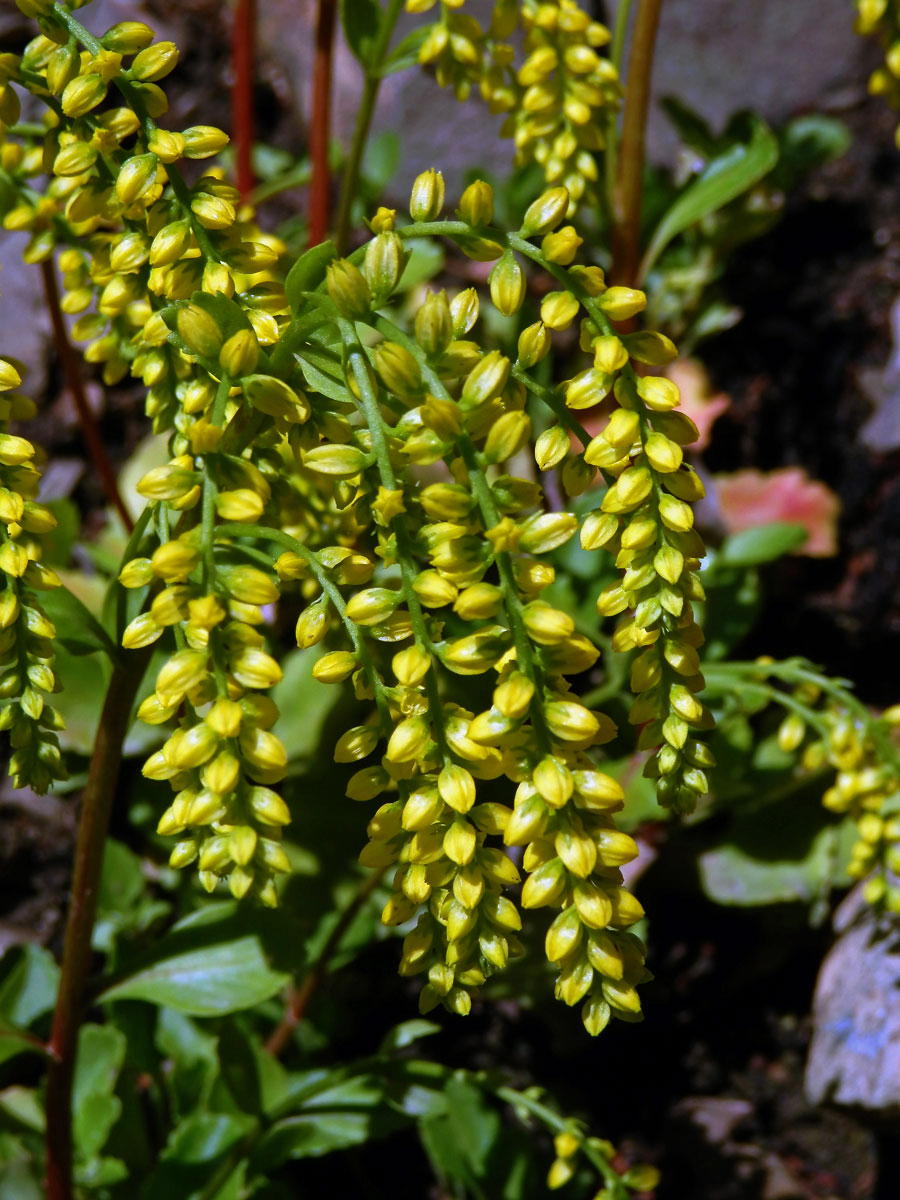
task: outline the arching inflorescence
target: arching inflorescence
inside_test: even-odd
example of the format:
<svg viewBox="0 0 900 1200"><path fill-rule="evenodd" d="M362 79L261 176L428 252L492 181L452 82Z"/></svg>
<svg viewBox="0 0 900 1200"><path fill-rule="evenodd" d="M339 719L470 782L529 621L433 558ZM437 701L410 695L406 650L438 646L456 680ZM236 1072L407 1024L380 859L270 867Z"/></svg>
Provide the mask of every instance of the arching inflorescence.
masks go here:
<svg viewBox="0 0 900 1200"><path fill-rule="evenodd" d="M599 52L611 41L608 29L572 0L496 0L488 29L484 31L476 18L463 11L464 0L439 0L439 19L430 26L419 51L419 62L434 70L439 85L452 87L458 99L465 100L475 86L492 112L507 114L500 133L514 140L516 165L537 161L549 186L564 185L569 193L568 216L572 216L580 204L597 202L598 165L594 154L604 148L606 124L618 109L621 92L616 66ZM433 8L436 0L407 0L407 10L422 13ZM522 62L516 63L518 46L523 52Z"/></svg>
<svg viewBox="0 0 900 1200"><path fill-rule="evenodd" d="M176 838L173 865L197 864L202 885L277 903L276 875L289 869L280 834L291 814L275 788L287 769L269 691L282 674L268 639L275 607L301 603L296 642L318 651L313 673L323 684L350 682L363 709L336 745L337 760L357 764L347 795L366 803L379 799L361 861L389 872L388 925L409 924L400 970L423 978L422 1004L467 1012L472 990L519 952L521 914L506 890L522 881L520 907L554 909L545 951L558 970L557 992L596 1034L612 1016L638 1017L644 950L629 930L643 915L620 870L638 854L635 841L614 824L624 795L595 752L617 734L611 718L584 705L571 681L594 667L599 650L546 595L554 579L553 552L578 532L585 549L612 552L619 575L597 599L600 617L618 617L612 653L632 654L633 720L663 804L688 812L705 789L709 753L696 735L712 722L700 700L697 568L703 552L690 507L703 488L682 454L697 430L678 410L678 388L655 369L672 360L676 348L661 334L618 330L645 307L642 292L607 285L600 267L575 263L581 240L564 221L574 195L554 186L532 204L516 234L494 227L492 189L477 181L461 197L458 220L443 219L444 180L431 170L413 184L408 225L381 208L371 222L372 238L345 260L324 244L298 260L282 285L274 270L280 246L258 230L216 168L189 182L178 163L217 152L226 139L214 128L164 131L165 96L158 84L178 55L143 25L127 22L94 39L65 8L20 0L40 16L42 32L3 72L47 105L42 126L7 129L0 162L12 196L4 224L30 232L27 257L38 262L61 245L66 308L108 381L130 372L144 381L153 428L170 433L171 461L147 474L138 488L147 501L119 579L132 595L124 646L167 645L171 651L138 715L169 733L143 770L173 790L159 830ZM448 237L469 257L491 262L490 301L505 316L522 308L531 271L555 280L512 357L481 344L477 291L429 292L410 321L397 294L411 238ZM573 378L548 384L545 370L555 334L577 323L585 365ZM596 496L596 506L583 518L548 500L541 479L554 470L564 497ZM605 401L609 416L598 435L586 430L579 415ZM534 440L531 414L547 410L552 423Z"/></svg>

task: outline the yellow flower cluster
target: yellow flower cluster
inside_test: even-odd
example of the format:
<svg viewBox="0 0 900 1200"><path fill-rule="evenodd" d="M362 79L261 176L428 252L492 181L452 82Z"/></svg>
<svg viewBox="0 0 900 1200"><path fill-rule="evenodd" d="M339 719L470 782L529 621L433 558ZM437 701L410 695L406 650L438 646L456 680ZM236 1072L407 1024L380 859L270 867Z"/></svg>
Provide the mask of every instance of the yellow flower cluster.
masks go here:
<svg viewBox="0 0 900 1200"><path fill-rule="evenodd" d="M892 108L900 109L900 4L895 0L855 0L857 12L856 31L861 34L877 36L885 49L885 65L873 72L869 80L869 90L871 94L884 96ZM894 136L900 149L900 126Z"/></svg>
<svg viewBox="0 0 900 1200"><path fill-rule="evenodd" d="M57 526L54 514L36 500L40 478L39 453L30 441L9 431L10 423L29 419L36 413L32 400L11 390L22 382L17 364L0 357L0 573L3 589L0 593L0 729L8 731L13 751L8 771L15 787L30 787L40 793L46 792L54 780L67 778L55 732L64 727L61 716L45 699L58 688L53 668L55 630L34 593L60 586L55 572L40 563L41 547L38 537Z"/></svg>
<svg viewBox="0 0 900 1200"><path fill-rule="evenodd" d="M778 744L788 753L802 747L801 764L806 770L817 771L829 766L837 773L822 798L824 806L832 812L848 815L856 824L858 837L846 870L852 879L866 879L865 896L869 903L900 913L900 744L895 733L900 724L900 705L887 710L880 718L868 717L857 704L852 707L833 695L824 695L816 683L802 683L791 691L792 703L813 710L814 726L795 708L785 716L778 729Z"/></svg>
<svg viewBox="0 0 900 1200"><path fill-rule="evenodd" d="M585 493L603 473L609 490L580 530L584 546L611 548L623 575L600 599L601 615L625 614L613 639L616 652L638 651L633 676L642 747L663 746L654 762L663 801L685 810L704 789L708 754L693 735L709 719L694 695L701 685L691 603L701 595L694 573L702 550L688 503L702 492L680 449L697 433L677 412L674 385L633 368L668 361L675 349L656 333L617 334L614 325L644 307L642 293L607 286L599 268L573 265L581 239L563 221L588 172L558 146L572 190L556 185L532 204L517 235L494 229L492 189L477 181L460 198L460 221L443 221L444 180L433 170L416 179L409 204L413 225L397 231L389 209L376 214L370 243L340 261L322 246L298 261L284 288L264 277L276 249L237 218L234 192L212 171L188 188L176 160L211 153L223 142L216 130L165 132L156 123L166 101L157 83L178 55L144 26L126 22L94 40L66 9L41 6L42 32L8 73L49 105L45 136L34 142L10 134L2 150L16 200L5 222L30 231L29 256L40 258L62 240L67 307L109 379L129 370L144 380L156 429L172 429L171 460L140 481L148 506L120 578L143 602L123 635L126 648L167 641L173 648L139 714L148 723L175 726L143 769L175 792L159 830L177 837L172 864L197 863L202 884L276 903L275 875L289 866L279 835L290 814L273 788L287 768L269 690L281 676L262 633L274 605L303 601L295 633L299 647L322 646L313 674L324 683L351 681L358 700L370 707L336 745L337 761L358 764L347 793L361 802L379 798L362 862L392 870L385 922L409 925L400 970L423 978L422 1007L468 1011L472 990L519 952L520 909L551 908L545 952L558 971L557 993L596 1034L612 1016L637 1019L645 948L629 930L644 915L621 875L638 846L614 824L623 789L602 767L596 751L617 733L611 719L581 703L569 680L595 666L598 649L546 595L555 575L550 556L580 528L574 513L554 510L522 455L533 446L539 469L555 469L568 496ZM453 238L470 257L491 261L490 298L500 313L515 313L525 299L525 264L531 259L562 285L542 301L540 320L521 334L516 362L471 336L480 312L476 291L427 294L409 327L395 322L389 307L420 224ZM532 79L515 87L567 90L562 120L586 133L599 103L585 46L603 39L571 3L526 7ZM529 373L580 315L582 348L593 364L557 388L547 388ZM607 427L592 440L576 416L611 393L619 403ZM549 406L557 421L533 443L528 394ZM119 90L124 107L95 112L110 86ZM41 163L53 173L44 195L32 190ZM505 891L522 881L520 906Z"/></svg>
<svg viewBox="0 0 900 1200"><path fill-rule="evenodd" d="M225 147L229 138L215 127L195 126L176 133L156 124L168 107L160 82L176 65L179 52L171 42L155 42L153 30L139 22L124 22L110 28L99 40L87 35L65 10L42 5L42 33L27 45L21 57L0 55L0 80L5 81L4 96L16 97L9 81L19 83L46 103L43 137L13 135L0 125L0 164L16 199L3 213L4 228L30 233L24 261L37 263L50 257L58 244L68 245L60 257L65 293L61 307L70 315L83 314L75 324L74 335L87 343L86 360L103 364L103 380L114 383L130 371L148 384L147 410L158 432L172 427L180 410L195 416L211 404L210 389L200 389L178 353L164 344L166 332L153 315L171 302L188 298L197 290L237 297L261 345L274 344L287 307L283 292L268 276L281 248L277 240L260 233L238 209L238 194L215 167L189 187L179 171L179 161L209 158ZM113 90L118 91L123 105L97 111ZM33 185L49 174L42 191Z"/></svg>
<svg viewBox="0 0 900 1200"><path fill-rule="evenodd" d="M595 154L605 147L604 129L610 113L618 107L621 92L617 72L610 60L598 53L610 40L609 31L571 0L497 0L487 34L475 19L459 11L464 0L441 4L440 20L430 27L418 54L421 64L434 68L439 85L453 87L459 99L466 100L475 82L492 112L508 114L501 133L514 139L516 165L535 161L541 165L548 185L565 185L569 195L568 216L572 216L579 204L595 200L598 169ZM434 0L407 0L407 9L416 13L432 8ZM516 32L521 24L524 59L516 65Z"/></svg>
<svg viewBox="0 0 900 1200"><path fill-rule="evenodd" d="M78 317L74 330L90 362L102 363L107 383L131 372L147 384L147 410L156 431L174 428L170 464L150 472L138 486L152 507L141 556L126 564L121 577L126 588L150 588L149 607L131 622L123 639L127 649L150 645L172 629L176 651L159 673L155 692L140 709L141 718L156 725L177 717L179 727L145 766L146 775L171 781L177 796L159 824L162 832L182 835L171 856L174 866L198 860L202 883L211 890L224 877L237 897L250 892L267 904L277 901L272 875L288 868L279 833L289 818L287 806L268 786L284 776L285 749L271 730L278 712L264 692L281 678L281 670L265 649L259 626L279 591L270 572L249 566L218 531L221 524L257 522L273 494L297 493L285 476L283 451L310 414L295 363L287 357L276 374L265 357L286 323L288 300L270 272L282 247L237 212L238 196L216 167L188 187L177 166L180 158L201 159L215 154L228 142L225 133L205 125L171 133L156 124L168 106L159 82L177 63L178 50L140 22L122 22L95 40L63 9L40 4L41 32L19 58L3 56L0 70L47 104L42 137L4 129L0 160L13 199L3 214L5 228L29 232L26 261L43 261L62 243L63 310ZM304 518L288 500L281 505L280 524L303 528ZM122 106L96 111L113 87L121 94ZM34 184L50 174L42 194Z"/></svg>

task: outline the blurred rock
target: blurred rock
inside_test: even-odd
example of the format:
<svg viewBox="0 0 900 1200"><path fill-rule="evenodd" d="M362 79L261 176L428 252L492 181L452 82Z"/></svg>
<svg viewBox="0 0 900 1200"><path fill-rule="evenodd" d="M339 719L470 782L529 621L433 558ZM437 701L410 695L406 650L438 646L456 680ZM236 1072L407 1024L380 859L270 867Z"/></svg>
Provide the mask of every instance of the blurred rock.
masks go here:
<svg viewBox="0 0 900 1200"><path fill-rule="evenodd" d="M895 918L878 918L863 900L858 886L839 908L834 921L839 936L822 965L816 988L813 1013L814 1025L805 1078L805 1091L812 1104L831 1103L895 1122L900 1115L900 929Z"/></svg>

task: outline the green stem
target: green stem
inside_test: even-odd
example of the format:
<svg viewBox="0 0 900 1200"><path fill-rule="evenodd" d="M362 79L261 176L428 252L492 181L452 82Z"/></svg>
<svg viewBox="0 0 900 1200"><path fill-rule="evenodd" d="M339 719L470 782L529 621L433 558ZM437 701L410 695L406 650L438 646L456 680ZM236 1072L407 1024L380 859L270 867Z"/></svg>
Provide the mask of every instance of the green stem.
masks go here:
<svg viewBox="0 0 900 1200"><path fill-rule="evenodd" d="M900 752L881 723L874 717L864 703L849 691L844 682L830 678L815 670L803 660L789 659L772 663L738 662L708 666L706 672L714 685L718 682L720 687L727 687L729 679L746 679L761 685L760 677L772 676L788 684L809 684L818 688L852 713L861 723L875 745L880 757L900 776ZM787 707L792 707L785 694L773 689L773 699ZM818 720L814 723L825 732L826 728Z"/></svg>
<svg viewBox="0 0 900 1200"><path fill-rule="evenodd" d="M283 531L266 526L240 523L223 523L216 527L221 537L249 538L278 544L304 558L312 570L318 582L339 615L372 688L385 734L393 727L383 682L376 669L365 641L357 625L347 617L343 596L320 563L315 553L303 544Z"/></svg>
<svg viewBox="0 0 900 1200"><path fill-rule="evenodd" d="M336 245L340 255L345 254L348 248L352 207L356 194L364 154L370 127L382 80L383 65L398 18L403 7L403 0L389 0L388 8L381 15L381 22L377 39L372 49L370 63L366 68L364 87L357 114L357 118L350 150L343 174L336 229Z"/></svg>
<svg viewBox="0 0 900 1200"><path fill-rule="evenodd" d="M532 1096L505 1085L493 1089L496 1096L509 1105L517 1112L523 1109L539 1120L554 1133L559 1133L572 1130L572 1121L562 1116ZM610 1200L626 1200L627 1191L621 1178L608 1161L590 1142L586 1140L580 1143L579 1149L603 1177L605 1185L611 1192Z"/></svg>
<svg viewBox="0 0 900 1200"><path fill-rule="evenodd" d="M554 414L562 425L575 435L582 444L585 449L592 439L591 435L566 406L556 390L541 384L535 380L525 371L513 365L511 369L512 376L534 395L540 399Z"/></svg>
<svg viewBox="0 0 900 1200"><path fill-rule="evenodd" d="M382 486L392 491L398 488L390 456L377 395L373 387L368 360L357 340L355 329L349 321L341 319L338 324L348 355L348 365L353 374L359 392L362 411L371 435L373 450ZM417 573L410 536L401 515L391 521L390 527L395 537L397 546L397 559L401 569L402 593L407 606L416 643L426 649L434 661L437 657L427 621L414 585ZM443 710L434 673L430 670L425 677L424 683L437 744L444 758L448 753L444 724Z"/></svg>
<svg viewBox="0 0 900 1200"><path fill-rule="evenodd" d="M494 556L503 589L503 608L514 643L518 660L523 671L538 684L530 711L537 741L543 753L550 753L550 740L543 711L542 670L534 654L525 626L521 602L515 582L511 559L507 552L501 551ZM468 434L463 431L457 439L456 445L467 469L474 494L487 530L499 524L499 516L477 452ZM431 392L443 399L451 399L443 382L430 365L420 346L386 317L381 316L376 319L376 328L387 337L406 348L416 358Z"/></svg>

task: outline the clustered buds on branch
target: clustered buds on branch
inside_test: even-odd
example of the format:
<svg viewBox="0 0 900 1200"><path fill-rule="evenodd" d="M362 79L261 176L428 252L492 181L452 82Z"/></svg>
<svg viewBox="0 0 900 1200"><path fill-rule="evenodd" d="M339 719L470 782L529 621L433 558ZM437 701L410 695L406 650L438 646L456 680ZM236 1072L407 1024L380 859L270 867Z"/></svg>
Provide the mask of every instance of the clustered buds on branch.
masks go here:
<svg viewBox="0 0 900 1200"><path fill-rule="evenodd" d="M226 138L213 128L164 131L165 96L158 83L178 54L142 24L125 22L95 40L64 8L40 5L41 35L2 70L47 105L43 130L6 131L0 160L12 197L4 223L31 233L27 257L40 261L61 243L66 312L80 314L74 332L111 381L130 371L147 385L147 412L156 431L171 431L171 459L139 483L147 504L119 578L136 595L122 642L128 649L165 641L173 647L138 715L171 731L143 768L175 793L158 827L176 838L172 865L197 864L202 885L277 903L276 875L290 868L280 835L291 814L275 789L288 766L270 690L282 674L266 640L274 606L303 602L295 633L300 648L323 647L313 674L327 684L350 680L364 713L336 744L337 761L360 764L346 790L359 802L381 797L361 860L372 867L393 867L386 923L416 922L404 941L402 973L423 976L422 1007L469 1011L471 991L519 952L520 911L504 890L522 881L521 908L554 908L545 951L558 970L557 993L596 1034L612 1016L637 1018L645 949L629 930L643 915L620 870L638 854L635 841L614 825L623 789L599 764L594 750L616 737L615 724L582 703L570 680L594 667L600 651L547 596L555 575L552 554L579 530L584 548L610 550L622 575L598 597L600 616L619 616L612 652L633 652L634 721L662 802L688 812L705 789L711 755L695 734L712 723L701 701L694 602L703 597L696 573L703 550L689 506L703 491L681 448L697 436L668 378L642 373L671 361L676 349L662 334L616 331L646 305L642 292L607 285L600 267L574 264L582 239L562 222L584 190L582 168L552 169L553 186L531 205L515 235L494 228L492 189L478 180L460 198L459 220L443 220L444 182L434 170L414 181L407 227L380 208L370 241L344 260L321 246L297 262L283 286L271 269L283 247L257 229L216 167L189 185L178 160L215 154ZM490 300L503 315L522 308L532 267L558 283L519 340L516 361L480 342L476 291L428 293L408 330L391 305L406 262L409 237L448 236L470 257L491 262ZM538 131L533 103L526 125L535 146L588 135L592 104L607 96L584 92L598 66L571 39L603 40L574 4L526 6L529 97L550 88L551 57L581 81L558 111L566 129ZM578 322L587 365L572 378L550 386L536 377L556 333ZM540 479L553 469L565 497L584 495L602 477L609 487L584 519L548 504ZM591 437L578 415L604 401L613 407L606 427ZM547 406L553 422L533 441L531 413ZM123 105L99 108L114 88Z"/></svg>
<svg viewBox="0 0 900 1200"><path fill-rule="evenodd" d="M514 140L516 165L538 162L549 186L563 185L568 192L567 214L570 218L581 203L596 202L598 171L595 152L604 148L606 122L619 106L621 90L615 65L597 52L611 41L609 31L572 0L496 0L487 32L473 16L461 11L465 0L440 0L440 19L429 28L419 51L419 62L434 69L439 85L452 87L458 99L466 100L475 85L492 112L508 114L500 132ZM431 10L436 0L407 0L406 9L414 13ZM516 66L516 47L521 43L524 60Z"/></svg>

